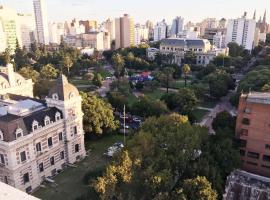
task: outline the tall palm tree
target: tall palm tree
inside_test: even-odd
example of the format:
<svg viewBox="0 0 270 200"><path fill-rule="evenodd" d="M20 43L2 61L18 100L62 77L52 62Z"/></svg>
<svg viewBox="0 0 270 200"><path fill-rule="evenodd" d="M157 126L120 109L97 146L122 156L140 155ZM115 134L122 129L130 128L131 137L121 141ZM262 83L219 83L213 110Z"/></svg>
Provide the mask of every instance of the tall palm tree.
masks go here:
<svg viewBox="0 0 270 200"><path fill-rule="evenodd" d="M188 64L184 64L184 66L182 68L182 72L184 73L185 85L186 87L187 85L187 76L190 72L191 70L189 65Z"/></svg>

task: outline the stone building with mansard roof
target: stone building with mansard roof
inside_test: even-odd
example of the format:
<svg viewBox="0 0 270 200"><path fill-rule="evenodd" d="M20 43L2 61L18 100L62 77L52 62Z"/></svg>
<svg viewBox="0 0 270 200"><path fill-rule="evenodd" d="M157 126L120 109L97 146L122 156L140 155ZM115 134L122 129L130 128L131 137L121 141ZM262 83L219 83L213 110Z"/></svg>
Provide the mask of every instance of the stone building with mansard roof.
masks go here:
<svg viewBox="0 0 270 200"><path fill-rule="evenodd" d="M4 182L23 191L31 192L40 185L43 181L56 175L68 165L77 162L85 157L84 138L84 134L82 122L83 116L81 105L82 100L76 87L70 84L65 76L61 75L57 80L55 86L51 88L47 97L43 100L33 98L33 85L31 80L26 80L22 77L13 71L12 65L8 65L6 69L0 66L0 86L2 81L7 87L0 87L0 181ZM24 87L30 87L27 91L18 90L19 86Z"/></svg>

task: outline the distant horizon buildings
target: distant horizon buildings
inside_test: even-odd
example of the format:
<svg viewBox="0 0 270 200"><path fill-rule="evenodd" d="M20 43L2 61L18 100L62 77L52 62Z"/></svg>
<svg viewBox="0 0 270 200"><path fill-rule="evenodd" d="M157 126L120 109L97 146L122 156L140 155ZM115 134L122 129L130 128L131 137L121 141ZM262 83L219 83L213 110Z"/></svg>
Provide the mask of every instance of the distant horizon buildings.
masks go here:
<svg viewBox="0 0 270 200"><path fill-rule="evenodd" d="M49 43L49 33L48 24L47 13L47 9L45 0L33 0L34 9L36 26L37 40L37 42L43 44L48 45Z"/></svg>

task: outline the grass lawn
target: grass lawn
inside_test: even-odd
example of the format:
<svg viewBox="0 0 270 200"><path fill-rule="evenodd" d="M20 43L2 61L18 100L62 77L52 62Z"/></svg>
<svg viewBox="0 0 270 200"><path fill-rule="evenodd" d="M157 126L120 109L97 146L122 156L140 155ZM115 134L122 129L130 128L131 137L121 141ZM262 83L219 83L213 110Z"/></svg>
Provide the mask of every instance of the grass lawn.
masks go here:
<svg viewBox="0 0 270 200"><path fill-rule="evenodd" d="M138 100L137 97L132 94L128 95L128 102L129 106L131 106Z"/></svg>
<svg viewBox="0 0 270 200"><path fill-rule="evenodd" d="M107 77L112 77L113 75L113 74L106 70L101 71L99 72L101 76L105 79Z"/></svg>
<svg viewBox="0 0 270 200"><path fill-rule="evenodd" d="M153 100L157 100L161 99L161 98L165 93L166 95L166 91L158 90L154 90L153 92L147 91L148 92L144 92L142 93L150 99Z"/></svg>
<svg viewBox="0 0 270 200"><path fill-rule="evenodd" d="M196 120L197 122L201 122L204 116L208 113L210 112L206 110L196 109L193 111L194 116L195 114Z"/></svg>
<svg viewBox="0 0 270 200"><path fill-rule="evenodd" d="M119 135L111 135L96 141L87 141L85 145L87 150L92 149L88 156L82 161L76 164L79 167L75 168L68 168L64 170L61 174L57 175L54 179L57 185L56 187L52 184L46 184L46 188L41 188L34 193L33 195L44 200L73 200L80 196L85 194L90 191L89 187L83 183L83 179L85 174L90 171L95 171L96 169L100 169L104 168L109 163L109 159L102 156L105 150L114 143L118 141L123 141L123 136Z"/></svg>

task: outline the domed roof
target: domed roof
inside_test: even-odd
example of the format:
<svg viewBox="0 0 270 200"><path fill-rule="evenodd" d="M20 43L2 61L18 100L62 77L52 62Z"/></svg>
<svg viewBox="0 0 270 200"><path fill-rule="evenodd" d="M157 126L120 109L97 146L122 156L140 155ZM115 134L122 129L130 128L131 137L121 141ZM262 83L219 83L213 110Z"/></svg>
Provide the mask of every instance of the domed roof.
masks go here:
<svg viewBox="0 0 270 200"><path fill-rule="evenodd" d="M56 85L50 89L48 97L51 98L63 101L68 100L74 97L79 95L79 92L77 88L73 85L69 83L66 77L67 76L61 75L60 76L56 81Z"/></svg>

